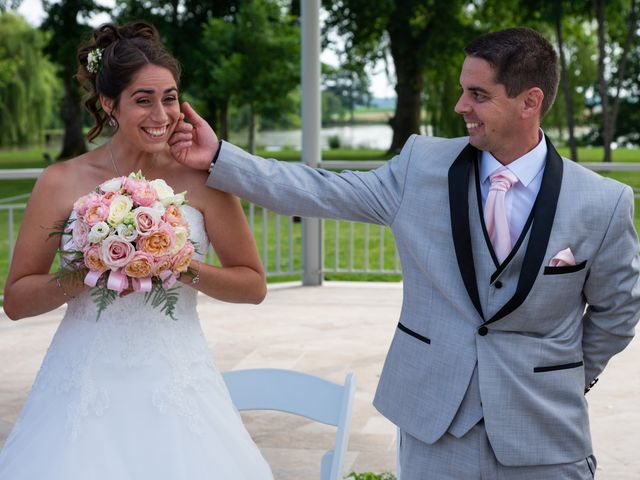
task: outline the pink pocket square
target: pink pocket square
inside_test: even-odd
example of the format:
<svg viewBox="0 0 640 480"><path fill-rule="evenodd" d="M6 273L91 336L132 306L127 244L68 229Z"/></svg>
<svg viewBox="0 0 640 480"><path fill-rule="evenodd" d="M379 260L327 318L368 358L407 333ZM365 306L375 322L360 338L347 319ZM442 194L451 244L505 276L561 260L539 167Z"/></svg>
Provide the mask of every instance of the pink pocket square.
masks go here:
<svg viewBox="0 0 640 480"><path fill-rule="evenodd" d="M553 267L572 266L576 264L574 256L570 248L561 251L556 254L550 261L549 266Z"/></svg>

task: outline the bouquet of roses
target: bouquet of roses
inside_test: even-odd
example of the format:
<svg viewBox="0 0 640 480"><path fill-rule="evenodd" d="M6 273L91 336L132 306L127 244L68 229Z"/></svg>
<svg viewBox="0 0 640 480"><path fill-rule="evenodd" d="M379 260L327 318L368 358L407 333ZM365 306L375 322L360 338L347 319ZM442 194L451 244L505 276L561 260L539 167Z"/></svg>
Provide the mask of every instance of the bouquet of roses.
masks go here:
<svg viewBox="0 0 640 480"><path fill-rule="evenodd" d="M140 172L125 177L117 177L104 182L93 191L74 202L72 214L63 231L71 236L60 251L66 263L58 274L83 271L85 284L94 288L92 295L98 307L98 317L115 299L117 294L129 288L138 292L146 292L146 300L172 318L178 296L175 288L171 288L181 273L186 271L195 251L193 243L189 241L189 227L178 207L186 203L185 193L174 194L172 188L162 179L147 181Z"/></svg>

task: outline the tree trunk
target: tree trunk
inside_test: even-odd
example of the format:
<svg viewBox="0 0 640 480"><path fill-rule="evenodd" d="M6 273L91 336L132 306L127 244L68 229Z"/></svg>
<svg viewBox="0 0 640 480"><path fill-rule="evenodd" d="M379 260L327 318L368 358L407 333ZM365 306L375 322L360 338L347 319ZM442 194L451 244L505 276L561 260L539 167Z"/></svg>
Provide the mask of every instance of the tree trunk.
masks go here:
<svg viewBox="0 0 640 480"><path fill-rule="evenodd" d="M604 0L595 0L595 5L597 24L598 52L599 52L598 61L598 70L599 90L601 102L603 129L602 133L604 145L604 162L611 162L611 141L612 135L609 112L609 107L608 90L605 75L605 23Z"/></svg>
<svg viewBox="0 0 640 480"><path fill-rule="evenodd" d="M391 49L396 72L397 82L395 89L397 94L397 102L394 117L389 120L393 130L392 144L389 148L389 153L395 153L399 152L410 135L420 133L421 96L424 86L424 73L416 67L414 62L408 61L402 56L394 54L393 45Z"/></svg>
<svg viewBox="0 0 640 480"><path fill-rule="evenodd" d="M255 154L256 150L256 116L255 111L252 104L249 107L249 114L248 149L250 154Z"/></svg>
<svg viewBox="0 0 640 480"><path fill-rule="evenodd" d="M81 103L81 97L78 86L75 83L75 79L71 76L65 76L65 94L61 114L62 119L65 127L64 132L62 150L57 159L62 160L74 157L85 153L87 150L82 129L83 124L82 120L83 114Z"/></svg>
<svg viewBox="0 0 640 480"><path fill-rule="evenodd" d="M220 117L219 132L219 136L221 139L228 140L229 136L228 117L228 109L229 103L227 99L221 103L220 108Z"/></svg>
<svg viewBox="0 0 640 480"><path fill-rule="evenodd" d="M565 108L568 133L568 137L571 159L578 163L578 156L574 132L575 128L574 119L574 111L572 90L570 84L569 77L566 66L566 62L562 32L562 12L558 11L555 17L555 24L560 62L561 74L561 83L565 100Z"/></svg>
<svg viewBox="0 0 640 480"><path fill-rule="evenodd" d="M616 80L616 91L613 100L614 101L610 116L611 142L616 130L616 125L620 102L620 96L621 86L624 80L625 71L632 45L634 45L634 39L636 35L638 17L637 4L637 0L632 0L630 12L628 19L629 27L619 62L617 79Z"/></svg>

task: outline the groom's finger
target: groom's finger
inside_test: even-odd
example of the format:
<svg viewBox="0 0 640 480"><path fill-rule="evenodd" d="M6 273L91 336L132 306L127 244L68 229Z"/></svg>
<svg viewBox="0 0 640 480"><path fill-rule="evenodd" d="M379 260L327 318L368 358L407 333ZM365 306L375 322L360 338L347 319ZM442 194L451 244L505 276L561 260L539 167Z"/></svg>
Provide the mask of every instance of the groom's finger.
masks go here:
<svg viewBox="0 0 640 480"><path fill-rule="evenodd" d="M190 132L181 132L175 133L174 131L174 134L170 137L169 142L168 140L169 145L174 145L180 142L188 141L192 141L194 135Z"/></svg>

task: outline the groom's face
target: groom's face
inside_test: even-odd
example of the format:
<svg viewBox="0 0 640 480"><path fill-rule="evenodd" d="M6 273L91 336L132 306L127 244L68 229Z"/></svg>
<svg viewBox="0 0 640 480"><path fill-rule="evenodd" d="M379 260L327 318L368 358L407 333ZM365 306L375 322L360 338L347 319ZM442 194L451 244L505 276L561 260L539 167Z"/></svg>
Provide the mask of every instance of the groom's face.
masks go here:
<svg viewBox="0 0 640 480"><path fill-rule="evenodd" d="M517 96L509 99L504 85L495 81L495 72L491 65L484 59L468 56L465 60L461 71L460 82L462 93L455 107L455 111L463 116L468 131L470 143L478 149L491 152L500 161L506 164L519 157L521 148L518 144L522 142L521 107L521 99Z"/></svg>

